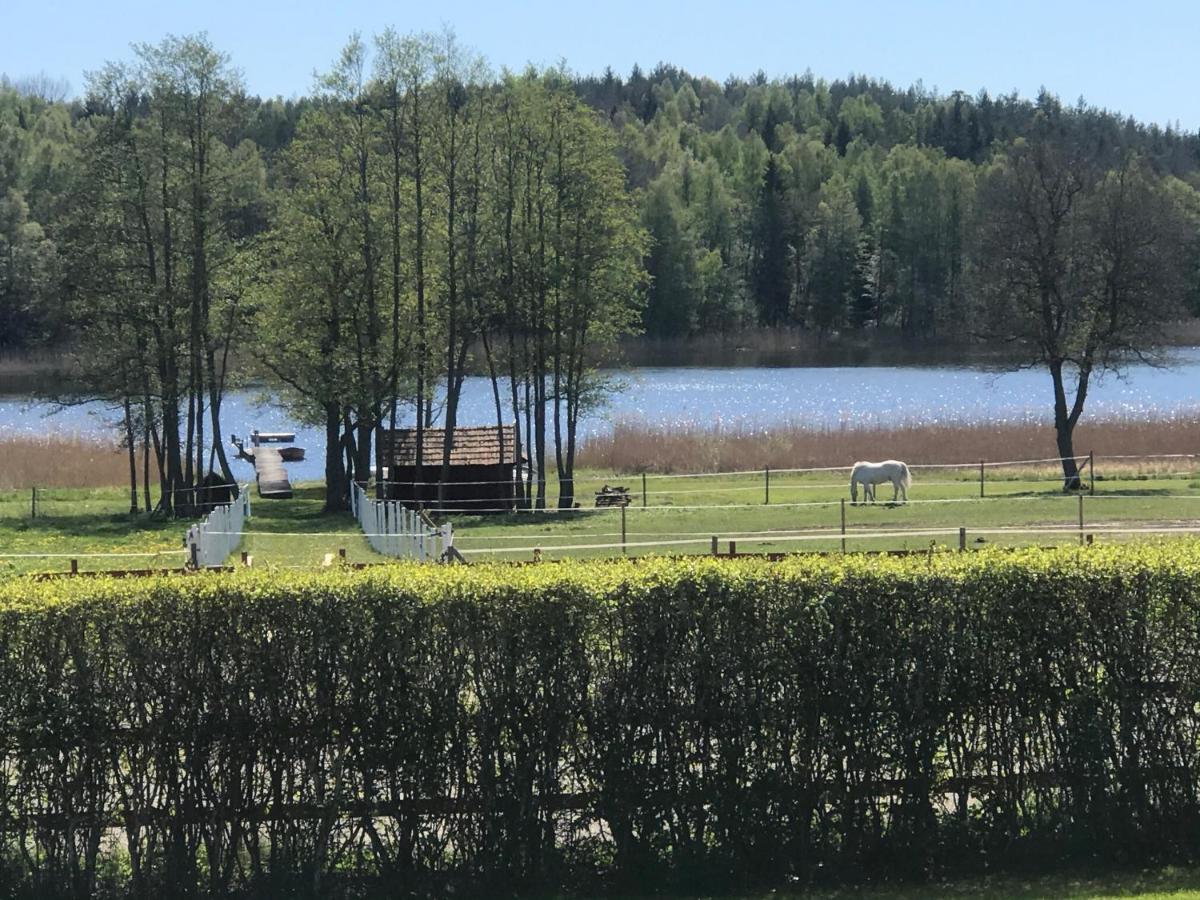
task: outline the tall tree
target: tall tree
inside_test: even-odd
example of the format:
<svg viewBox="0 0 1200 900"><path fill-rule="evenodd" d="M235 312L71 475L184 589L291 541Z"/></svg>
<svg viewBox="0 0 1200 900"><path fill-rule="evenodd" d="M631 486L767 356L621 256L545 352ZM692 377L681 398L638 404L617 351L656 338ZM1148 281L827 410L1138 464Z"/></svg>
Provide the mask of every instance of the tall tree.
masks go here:
<svg viewBox="0 0 1200 900"><path fill-rule="evenodd" d="M1188 261L1181 240L1187 231L1178 201L1137 157L1124 153L1108 171L1098 166L1095 150L1066 133L1048 116L1039 133L1029 139L1017 139L990 168L982 183L979 208L976 288L986 335L1009 345L1026 364L1044 366L1052 379L1055 434L1067 490L1081 486L1072 435L1084 409L1093 376L1118 369L1131 360L1147 360L1162 341L1166 325L1183 306L1183 274Z"/></svg>

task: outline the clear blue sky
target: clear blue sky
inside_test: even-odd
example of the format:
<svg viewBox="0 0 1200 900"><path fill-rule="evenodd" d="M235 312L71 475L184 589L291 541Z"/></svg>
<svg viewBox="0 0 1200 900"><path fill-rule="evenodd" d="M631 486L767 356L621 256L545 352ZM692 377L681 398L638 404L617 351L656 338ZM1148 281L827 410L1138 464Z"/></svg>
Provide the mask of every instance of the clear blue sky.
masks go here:
<svg viewBox="0 0 1200 900"><path fill-rule="evenodd" d="M3 0L0 16L0 71L14 77L42 72L68 79L76 93L82 89L85 71L129 55L128 44L204 30L244 73L249 90L264 95L297 95L309 90L314 69L326 67L352 30L368 35L390 24L403 32L452 26L462 42L482 52L495 67L554 62L562 58L577 72L601 72L607 64L625 74L636 61L646 69L663 60L721 81L730 74L784 75L807 70L831 79L855 72L906 86L918 80L941 91L1013 91L1032 97L1043 84L1070 103L1078 98L1149 121L1200 129L1200 93L1197 89L1197 40L1200 36L1200 4L1192 0L1091 0L990 0L850 0L846 2L750 2L699 0L690 4L616 0L583 3L509 0L427 0L419 3L376 0L106 0Z"/></svg>

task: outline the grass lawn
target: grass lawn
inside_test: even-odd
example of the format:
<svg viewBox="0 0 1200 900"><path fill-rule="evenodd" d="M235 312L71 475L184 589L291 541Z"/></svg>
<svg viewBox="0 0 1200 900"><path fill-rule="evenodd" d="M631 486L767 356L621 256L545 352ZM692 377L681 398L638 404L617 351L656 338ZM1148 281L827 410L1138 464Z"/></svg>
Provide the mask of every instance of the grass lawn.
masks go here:
<svg viewBox="0 0 1200 900"><path fill-rule="evenodd" d="M1194 869L1169 868L1143 872L1113 873L1074 877L1061 875L1025 879L1001 877L899 888L886 887L812 891L801 894L773 893L754 898L760 900L846 900L853 897L868 900L1011 900L1057 900L1104 900L1133 897L1155 900L1200 900L1200 872Z"/></svg>
<svg viewBox="0 0 1200 900"><path fill-rule="evenodd" d="M990 476L981 500L977 477L916 473L908 504L851 505L845 482L835 473L771 475L768 506L764 474L675 479L648 477L643 507L640 475L617 480L635 496L624 516L629 553L708 553L712 536L718 536L722 553L734 539L740 552L778 552L841 549L841 499L846 498L847 550L924 549L933 545L958 547L958 528L966 527L968 546L1075 543L1079 541L1079 498L1060 491L1058 479L1049 473L1022 473L1003 479ZM537 546L544 557L614 555L620 548L570 549L621 542L621 510L590 507L593 492L614 479L587 477L577 481L578 510L516 513L502 516L454 516L455 543L469 558L528 559ZM1083 497L1084 531L1103 541L1129 538L1102 533L1105 527L1162 527L1200 524L1200 481L1190 475L1149 479L1134 475L1098 482L1096 495ZM867 538L854 536L883 532L930 530L951 533ZM995 530L1020 527L1064 530L1060 533L1018 535ZM890 500L891 486L879 486L878 500ZM663 539L679 543L648 546Z"/></svg>
<svg viewBox="0 0 1200 900"><path fill-rule="evenodd" d="M73 556L83 571L154 568L178 568L184 564L183 537L192 521L128 515L128 490L115 489L57 490L39 491L39 516L30 519L30 492L0 492L0 573L68 571ZM254 565L318 567L326 554L345 548L349 561L384 561L368 545L355 520L349 513L322 513L323 485L300 485L291 500L260 500L251 488L252 517L240 548L252 554ZM88 554L137 554L130 556L88 556ZM337 536L314 535L315 531Z"/></svg>
<svg viewBox="0 0 1200 900"><path fill-rule="evenodd" d="M766 893L725 895L691 895L697 900L851 900L999 900L1111 900L1136 897L1145 900L1200 900L1200 869L1169 867L1155 870L1057 875L1033 877L992 876L976 879L904 886L860 886L840 888L816 888L805 891L774 890ZM629 897L625 900L650 900L642 897Z"/></svg>
<svg viewBox="0 0 1200 900"><path fill-rule="evenodd" d="M635 499L624 515L628 554L708 553L715 535L724 553L733 539L739 552L829 551L841 548L842 499L848 497L843 473L771 474L769 504L763 472L691 478L647 477L644 507L641 477L582 473L577 482L578 510L452 516L458 548L472 561L530 559L536 546L545 558L621 555L621 509L592 507L592 495L605 483L628 486ZM977 474L917 471L908 504L845 505L847 550L958 547L958 528L966 527L968 546L1079 543L1079 497L1063 494L1052 471L990 474L981 500ZM67 571L74 556L82 570L177 567L183 564L182 539L189 522L128 515L128 493L119 488L39 491L39 517L30 519L30 494L26 491L0 492L0 572ZM252 494L252 516L242 545L257 565L314 567L343 547L350 561L384 561L369 548L350 514L323 514L321 484L304 484L289 501L265 501ZM1097 482L1097 495L1083 497L1084 530L1103 542L1137 537L1104 533L1106 528L1200 526L1200 483L1195 474L1127 475ZM1042 534L1005 533L1004 528L1047 528ZM880 501L891 498L891 486L879 487ZM910 533L871 538L862 536L895 531ZM148 554L125 557L86 555L115 553Z"/></svg>

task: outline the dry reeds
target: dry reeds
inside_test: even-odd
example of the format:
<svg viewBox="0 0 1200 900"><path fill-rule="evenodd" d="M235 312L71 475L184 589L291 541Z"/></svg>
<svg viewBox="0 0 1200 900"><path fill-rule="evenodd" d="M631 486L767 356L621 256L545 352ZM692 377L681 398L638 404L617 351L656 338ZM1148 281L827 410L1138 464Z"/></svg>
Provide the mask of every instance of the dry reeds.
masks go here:
<svg viewBox="0 0 1200 900"><path fill-rule="evenodd" d="M114 443L77 436L52 434L44 437L32 437L21 435L0 437L0 491L34 487L87 488L127 485L129 481L129 467L127 451ZM142 464L139 450L138 475L140 481ZM152 478L157 479L157 469L152 461Z"/></svg>
<svg viewBox="0 0 1200 900"><path fill-rule="evenodd" d="M789 468L848 465L854 461L893 458L924 464L1034 459L1057 456L1054 431L1049 425L1035 423L907 425L897 428L849 428L817 430L795 425L769 427L703 427L663 428L637 423L617 423L610 434L588 439L580 449L577 464L583 468L626 473L642 472L673 473L736 471L765 468ZM1200 418L1155 421L1117 420L1080 423L1075 432L1075 452L1081 455L1094 451L1098 456L1200 453Z"/></svg>

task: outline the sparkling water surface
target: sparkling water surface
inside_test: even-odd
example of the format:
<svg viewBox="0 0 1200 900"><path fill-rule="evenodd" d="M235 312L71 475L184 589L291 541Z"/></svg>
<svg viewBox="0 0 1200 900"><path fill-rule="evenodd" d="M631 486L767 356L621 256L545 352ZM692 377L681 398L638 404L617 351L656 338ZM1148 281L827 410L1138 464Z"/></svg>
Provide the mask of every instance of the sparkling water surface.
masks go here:
<svg viewBox="0 0 1200 900"><path fill-rule="evenodd" d="M1052 418L1052 387L1045 370L994 371L968 367L899 367L865 366L770 368L645 367L611 374L620 383L606 407L587 414L580 423L582 437L604 433L617 421L635 421L663 427L714 425L735 428L760 428L788 424L818 429L920 424L996 422L1049 422ZM1131 366L1121 379L1110 375L1095 381L1087 399L1085 418L1166 419L1200 414L1200 346L1173 351L1171 367ZM294 480L318 479L323 476L324 429L298 423L277 400L254 389L230 393L222 406L222 423L227 434L248 435L255 427L262 431L296 431L298 444L308 449L307 460L287 466ZM28 397L0 396L0 435L59 433L92 436L113 435L121 411L97 402L62 409ZM480 376L465 380L459 416L460 425L495 424L495 410L490 381ZM250 473L248 464L236 463L239 477Z"/></svg>

